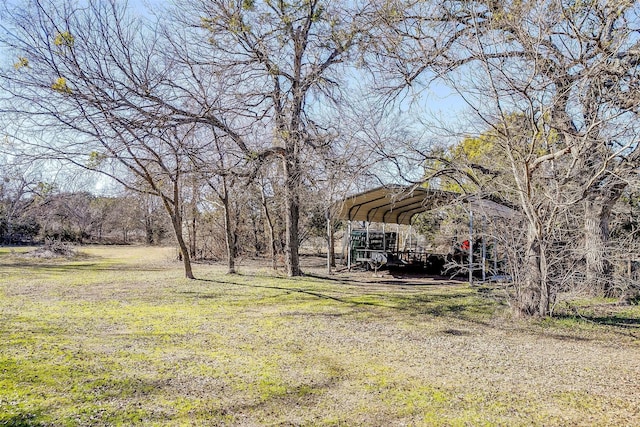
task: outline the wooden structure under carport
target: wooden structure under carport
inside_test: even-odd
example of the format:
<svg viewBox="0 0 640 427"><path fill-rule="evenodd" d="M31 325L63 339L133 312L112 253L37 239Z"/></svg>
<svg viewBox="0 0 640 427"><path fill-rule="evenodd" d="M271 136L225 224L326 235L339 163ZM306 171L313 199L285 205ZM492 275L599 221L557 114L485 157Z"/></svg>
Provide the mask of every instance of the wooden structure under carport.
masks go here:
<svg viewBox="0 0 640 427"><path fill-rule="evenodd" d="M470 242L473 243L473 213L477 212L487 216L507 218L513 217L516 211L506 205L487 198L482 198L475 196L466 196L453 192L416 186L389 185L380 187L350 196L339 202L337 219L349 221L348 235L351 236L351 221L375 222L386 224L411 225L413 217L420 213L440 208L447 205L460 204L466 205L469 215ZM469 281L472 282L473 247L469 251ZM351 266L350 252L347 266Z"/></svg>

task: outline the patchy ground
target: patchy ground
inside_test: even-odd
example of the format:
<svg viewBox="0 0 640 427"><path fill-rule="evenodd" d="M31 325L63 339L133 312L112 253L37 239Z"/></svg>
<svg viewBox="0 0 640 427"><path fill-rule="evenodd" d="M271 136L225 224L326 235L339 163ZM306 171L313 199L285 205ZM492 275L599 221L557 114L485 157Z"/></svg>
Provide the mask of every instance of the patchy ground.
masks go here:
<svg viewBox="0 0 640 427"><path fill-rule="evenodd" d="M557 319L525 322L511 318L498 290L482 290L461 282L367 273L338 273L325 277L323 259L304 258L304 271L310 275L299 279L280 277L255 262L240 264L240 275L225 275L220 265L195 265L196 281L185 280L170 248L83 247L84 259L35 260L0 251L0 425L351 425L375 426L446 425L640 425L640 307L620 306L611 301L597 301Z"/></svg>

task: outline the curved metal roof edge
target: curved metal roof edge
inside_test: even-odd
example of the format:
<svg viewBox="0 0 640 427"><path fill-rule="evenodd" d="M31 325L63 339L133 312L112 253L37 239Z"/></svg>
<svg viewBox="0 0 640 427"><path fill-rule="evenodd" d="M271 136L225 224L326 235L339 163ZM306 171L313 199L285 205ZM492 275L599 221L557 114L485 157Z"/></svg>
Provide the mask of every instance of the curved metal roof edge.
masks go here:
<svg viewBox="0 0 640 427"><path fill-rule="evenodd" d="M490 197L485 198L471 195L464 195L444 190L410 186L404 186L395 184L377 187L370 190L351 195L336 203L339 209L338 219L374 222L393 223L409 225L415 215L447 205L452 204L456 201L464 201L477 204L481 208L485 209L485 203L496 204L499 208L493 208L497 216L506 217L514 215L517 211L506 203L501 203ZM435 196L433 203L428 204L430 194ZM395 222L387 222L387 217L392 221L395 217ZM402 205L398 208L397 203ZM479 199L483 203L478 203ZM402 204L403 201L408 203Z"/></svg>
<svg viewBox="0 0 640 427"><path fill-rule="evenodd" d="M395 223L402 224L410 224L411 218L417 213L434 209L443 205L443 201L449 202L459 197L459 194L443 190L412 186L392 185L386 185L352 195L345 198L339 202L339 219L375 222L387 222L388 217L391 221L395 217ZM434 196L431 200L435 199L432 205L428 203L430 194ZM402 215L411 211L410 218Z"/></svg>

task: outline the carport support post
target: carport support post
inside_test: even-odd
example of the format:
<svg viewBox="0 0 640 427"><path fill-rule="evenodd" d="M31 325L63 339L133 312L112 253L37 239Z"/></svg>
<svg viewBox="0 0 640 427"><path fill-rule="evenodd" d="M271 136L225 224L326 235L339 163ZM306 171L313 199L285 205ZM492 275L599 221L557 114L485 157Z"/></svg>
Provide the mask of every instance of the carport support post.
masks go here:
<svg viewBox="0 0 640 427"><path fill-rule="evenodd" d="M468 257L469 269L469 284L473 284L473 211L469 210L469 249L468 247L469 253Z"/></svg>
<svg viewBox="0 0 640 427"><path fill-rule="evenodd" d="M370 247L370 239L369 232L370 222L368 221L366 221L366 249L369 249Z"/></svg>
<svg viewBox="0 0 640 427"><path fill-rule="evenodd" d="M493 265L494 269L493 273L494 275L498 275L498 252L497 245L496 228L497 228L495 219L492 219L492 223L493 245Z"/></svg>
<svg viewBox="0 0 640 427"><path fill-rule="evenodd" d="M486 279L486 255L487 257L486 250L485 227L486 225L486 218L483 214L482 229L482 281L484 282Z"/></svg>
<svg viewBox="0 0 640 427"><path fill-rule="evenodd" d="M348 233L347 244L347 265L349 272L351 268L351 252L352 241L351 243L352 235L352 224L350 219L348 222L347 233Z"/></svg>

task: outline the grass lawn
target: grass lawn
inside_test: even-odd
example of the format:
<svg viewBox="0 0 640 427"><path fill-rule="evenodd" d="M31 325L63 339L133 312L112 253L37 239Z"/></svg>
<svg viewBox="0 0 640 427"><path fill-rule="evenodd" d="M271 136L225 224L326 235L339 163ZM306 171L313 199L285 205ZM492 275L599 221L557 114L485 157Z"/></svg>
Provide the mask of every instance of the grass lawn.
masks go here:
<svg viewBox="0 0 640 427"><path fill-rule="evenodd" d="M241 274L230 276L218 265L195 265L196 281L184 280L173 249L132 247L86 247L75 260L32 259L0 248L0 426L151 425L391 426L564 425L625 426L640 425L640 306L617 306L602 300L596 305L580 304L581 316L529 322L511 319L507 307L494 292L482 292L463 283L406 281L366 274L290 279L275 276L266 269L240 266Z"/></svg>

